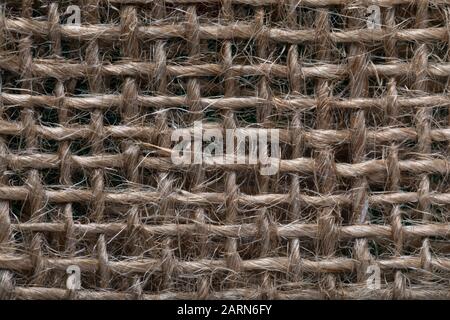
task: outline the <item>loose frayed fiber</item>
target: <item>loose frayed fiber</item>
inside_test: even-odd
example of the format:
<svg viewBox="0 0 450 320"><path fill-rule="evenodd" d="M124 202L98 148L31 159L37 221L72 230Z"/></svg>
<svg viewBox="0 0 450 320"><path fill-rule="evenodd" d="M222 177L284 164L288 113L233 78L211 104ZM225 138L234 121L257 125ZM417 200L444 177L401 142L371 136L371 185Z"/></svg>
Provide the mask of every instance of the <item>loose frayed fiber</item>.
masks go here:
<svg viewBox="0 0 450 320"><path fill-rule="evenodd" d="M74 0L68 1L2 0L0 26L0 298L11 299L450 299L450 1L444 0L300 0Z"/></svg>

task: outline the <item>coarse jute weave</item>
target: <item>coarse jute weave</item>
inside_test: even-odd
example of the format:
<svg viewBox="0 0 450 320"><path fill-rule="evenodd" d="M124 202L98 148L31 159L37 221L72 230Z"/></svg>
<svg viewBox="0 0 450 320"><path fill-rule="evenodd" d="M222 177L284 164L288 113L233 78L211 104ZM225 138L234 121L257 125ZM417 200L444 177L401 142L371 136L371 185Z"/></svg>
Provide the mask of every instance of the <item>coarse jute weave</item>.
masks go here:
<svg viewBox="0 0 450 320"><path fill-rule="evenodd" d="M8 299L214 299L287 299L370 298L403 299L450 298L450 95L450 1L371 0L363 1L331 0L80 0L62 1L4 0L0 24L0 297ZM280 133L281 160L277 175L262 175L258 165L206 163L180 166L171 162L171 133L179 127L191 131L195 121L202 121L204 127L220 129L249 128L278 128ZM81 289L66 289L67 267L80 267ZM369 28L366 9L371 5L379 6L381 27ZM68 24L67 7L75 5L81 9L81 25Z"/></svg>

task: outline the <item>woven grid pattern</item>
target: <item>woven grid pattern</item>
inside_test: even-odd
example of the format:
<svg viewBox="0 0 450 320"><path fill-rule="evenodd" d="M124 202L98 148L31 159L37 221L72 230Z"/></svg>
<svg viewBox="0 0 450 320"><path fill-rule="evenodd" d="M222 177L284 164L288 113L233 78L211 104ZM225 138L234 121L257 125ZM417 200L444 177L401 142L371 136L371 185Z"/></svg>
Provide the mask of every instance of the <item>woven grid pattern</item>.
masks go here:
<svg viewBox="0 0 450 320"><path fill-rule="evenodd" d="M52 298L144 299L207 298L312 299L337 298L450 298L450 205L449 168L450 116L449 75L450 4L446 1L381 0L377 1L312 0L163 0L59 1L7 0L0 21L0 176L0 297L23 299ZM199 119L209 128L280 128L281 160L279 174L264 177L255 165L235 164L173 165L168 152L173 146L170 137L174 129L191 127ZM82 290L66 290L66 267L77 264L81 269ZM381 29L368 30L366 7L374 3L381 7ZM381 289L371 290L366 284L368 266L381 268ZM81 26L66 25L68 5L81 6Z"/></svg>

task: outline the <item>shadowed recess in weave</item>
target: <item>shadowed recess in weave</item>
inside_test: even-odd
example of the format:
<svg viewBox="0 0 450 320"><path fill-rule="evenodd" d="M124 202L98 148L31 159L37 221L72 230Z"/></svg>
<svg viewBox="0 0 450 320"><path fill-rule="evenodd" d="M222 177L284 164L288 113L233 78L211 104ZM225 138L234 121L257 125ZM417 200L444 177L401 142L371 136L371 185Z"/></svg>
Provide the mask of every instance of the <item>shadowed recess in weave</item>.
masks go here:
<svg viewBox="0 0 450 320"><path fill-rule="evenodd" d="M363 298L404 299L417 298L450 299L450 30L450 0L372 0L74 0L68 1L4 0L0 18L0 299L359 299ZM171 160L173 131L194 135L196 121L201 121L204 129L226 130L243 129L249 134L261 128L279 129L280 161L276 175L262 175L258 164L222 163L209 159L200 164L176 164ZM66 289L67 267L75 265L81 269L81 289ZM380 7L381 28L369 29L367 7L374 4ZM80 6L81 25L68 24L68 6ZM372 288L367 282L374 267L380 269L380 287Z"/></svg>

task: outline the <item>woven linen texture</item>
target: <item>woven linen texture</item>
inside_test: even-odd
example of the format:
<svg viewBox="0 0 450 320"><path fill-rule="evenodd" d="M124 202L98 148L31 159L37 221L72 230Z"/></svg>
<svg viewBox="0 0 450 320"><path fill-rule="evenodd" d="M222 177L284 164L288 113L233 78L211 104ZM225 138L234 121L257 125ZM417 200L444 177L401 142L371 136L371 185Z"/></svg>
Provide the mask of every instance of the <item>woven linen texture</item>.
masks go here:
<svg viewBox="0 0 450 320"><path fill-rule="evenodd" d="M381 0L377 1L319 0L110 0L60 1L4 0L0 24L0 297L8 299L215 299L450 298L450 189L449 184L450 124L450 60L449 49L450 3L446 1ZM259 165L209 163L181 165L171 162L171 132L181 128L191 132L195 121L202 121L204 128L279 128L281 155L279 171L274 175L261 175ZM66 289L67 267L78 266L81 272L81 289ZM367 7L376 4L380 9L381 28L367 28ZM81 9L81 25L69 24L66 9L74 4ZM380 287L369 287L366 281L380 269Z"/></svg>

